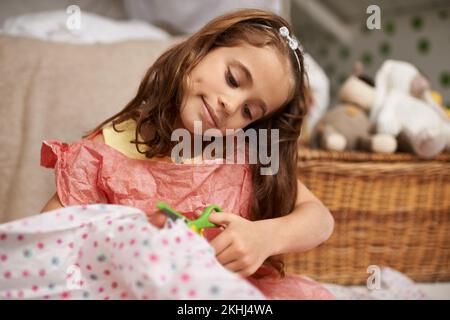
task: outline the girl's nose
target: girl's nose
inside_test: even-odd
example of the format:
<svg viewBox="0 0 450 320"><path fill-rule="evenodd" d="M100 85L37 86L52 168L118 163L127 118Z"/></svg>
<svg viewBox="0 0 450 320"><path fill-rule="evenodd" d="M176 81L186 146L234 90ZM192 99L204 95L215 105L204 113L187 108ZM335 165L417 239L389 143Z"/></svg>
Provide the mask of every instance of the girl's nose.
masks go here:
<svg viewBox="0 0 450 320"><path fill-rule="evenodd" d="M220 106L222 110L221 110L226 116L230 116L234 114L239 108L240 104L239 100L236 98L232 99L230 98L226 100L222 98L219 98L219 106Z"/></svg>

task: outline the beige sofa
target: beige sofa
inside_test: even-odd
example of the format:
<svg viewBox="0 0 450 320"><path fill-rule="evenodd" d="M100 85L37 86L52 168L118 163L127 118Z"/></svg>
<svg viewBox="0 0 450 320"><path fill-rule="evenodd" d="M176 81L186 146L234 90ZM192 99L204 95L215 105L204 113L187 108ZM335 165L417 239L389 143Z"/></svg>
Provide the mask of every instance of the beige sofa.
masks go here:
<svg viewBox="0 0 450 320"><path fill-rule="evenodd" d="M0 165L0 223L9 221L38 213L55 191L54 174L53 170L40 167L40 150L42 139L57 139L67 142L71 142L80 138L84 133L123 108L136 92L141 79L152 62L168 47L182 39L174 38L168 41L130 41L112 44L78 45L49 42L32 39L0 35L0 144L1 148Z"/></svg>

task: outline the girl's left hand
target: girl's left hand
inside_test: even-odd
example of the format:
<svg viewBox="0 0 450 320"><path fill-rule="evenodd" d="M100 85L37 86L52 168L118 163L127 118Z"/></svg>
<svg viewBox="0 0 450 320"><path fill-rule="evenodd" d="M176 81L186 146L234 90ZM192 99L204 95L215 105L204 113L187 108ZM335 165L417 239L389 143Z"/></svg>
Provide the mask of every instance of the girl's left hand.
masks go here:
<svg viewBox="0 0 450 320"><path fill-rule="evenodd" d="M269 234L263 227L262 221L250 221L236 214L228 213L212 213L209 218L209 221L225 227L223 231L213 239L210 243L215 250L217 259L223 266L229 270L237 273L244 277L247 277L253 274L271 254L270 251L268 238Z"/></svg>

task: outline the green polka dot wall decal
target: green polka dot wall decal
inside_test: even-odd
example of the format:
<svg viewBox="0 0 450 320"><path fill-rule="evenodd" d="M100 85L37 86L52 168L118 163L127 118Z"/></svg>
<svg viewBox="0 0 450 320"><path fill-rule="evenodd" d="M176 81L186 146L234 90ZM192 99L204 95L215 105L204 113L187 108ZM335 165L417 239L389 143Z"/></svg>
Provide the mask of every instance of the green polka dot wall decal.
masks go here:
<svg viewBox="0 0 450 320"><path fill-rule="evenodd" d="M441 73L440 78L440 82L441 86L445 88L449 88L450 86L450 72L446 71L445 71Z"/></svg>
<svg viewBox="0 0 450 320"><path fill-rule="evenodd" d="M339 86L343 84L347 78L347 74L340 74L338 78L338 84Z"/></svg>
<svg viewBox="0 0 450 320"><path fill-rule="evenodd" d="M366 52L361 55L361 60L365 66L367 66L371 65L373 61L373 57L371 53L370 52Z"/></svg>
<svg viewBox="0 0 450 320"><path fill-rule="evenodd" d="M339 53L340 58L344 60L348 58L350 54L350 52L349 48L344 46L340 48Z"/></svg>
<svg viewBox="0 0 450 320"><path fill-rule="evenodd" d="M382 42L379 46L379 52L384 56L388 56L391 52L391 45L387 42Z"/></svg>
<svg viewBox="0 0 450 320"><path fill-rule="evenodd" d="M431 45L428 39L426 38L422 38L418 40L417 46L417 50L422 54L426 54L430 51L431 47Z"/></svg>
<svg viewBox="0 0 450 320"><path fill-rule="evenodd" d="M384 29L385 33L389 35L393 35L395 32L395 25L393 21L388 21L386 24L385 28Z"/></svg>
<svg viewBox="0 0 450 320"><path fill-rule="evenodd" d="M449 19L448 18L448 11L446 10L442 10L438 12L438 17L443 20Z"/></svg>
<svg viewBox="0 0 450 320"><path fill-rule="evenodd" d="M424 21L422 17L418 16L414 16L411 20L411 25L414 30L418 31L422 29L424 24Z"/></svg>
<svg viewBox="0 0 450 320"><path fill-rule="evenodd" d="M319 50L319 55L324 58L328 56L328 48L326 47L321 47Z"/></svg>
<svg viewBox="0 0 450 320"><path fill-rule="evenodd" d="M327 74L332 76L333 75L334 75L336 71L336 67L335 66L333 63L329 63L331 64L326 65L325 70Z"/></svg>

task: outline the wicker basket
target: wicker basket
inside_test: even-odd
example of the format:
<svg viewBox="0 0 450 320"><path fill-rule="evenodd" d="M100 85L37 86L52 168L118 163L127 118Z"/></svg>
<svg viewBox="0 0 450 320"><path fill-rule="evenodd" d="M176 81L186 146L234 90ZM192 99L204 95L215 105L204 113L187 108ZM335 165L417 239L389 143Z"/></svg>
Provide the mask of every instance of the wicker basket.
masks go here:
<svg viewBox="0 0 450 320"><path fill-rule="evenodd" d="M444 153L432 160L422 160L410 154L398 153L389 155L360 152L330 152L299 147L299 178L310 190L322 200L332 213L335 219L335 228L332 237L321 246L306 253L285 255L287 271L310 276L319 281L341 284L365 284L369 275L367 268L371 265L388 266L404 273L416 281L423 282L449 281L450 275L450 153Z"/></svg>

